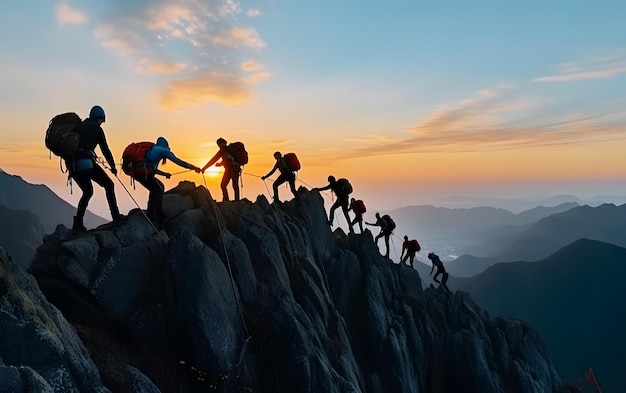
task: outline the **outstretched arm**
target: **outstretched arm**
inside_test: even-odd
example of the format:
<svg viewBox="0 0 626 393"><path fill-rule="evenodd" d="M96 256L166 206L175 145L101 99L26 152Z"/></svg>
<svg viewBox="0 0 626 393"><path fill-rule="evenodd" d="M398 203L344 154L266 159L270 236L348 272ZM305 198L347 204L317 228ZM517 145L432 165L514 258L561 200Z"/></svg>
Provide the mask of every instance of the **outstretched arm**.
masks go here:
<svg viewBox="0 0 626 393"><path fill-rule="evenodd" d="M318 188L318 191L322 191L326 190L331 189L331 186L333 185L329 184L327 186L320 188Z"/></svg>
<svg viewBox="0 0 626 393"><path fill-rule="evenodd" d="M433 261L432 265L431 270L429 274L430 275L432 275L435 265Z"/></svg>
<svg viewBox="0 0 626 393"><path fill-rule="evenodd" d="M263 181L264 180L272 175L278 168L278 160L276 163L271 170L271 171L264 176L262 176Z"/></svg>
<svg viewBox="0 0 626 393"><path fill-rule="evenodd" d="M203 172L208 168L217 162L222 156L222 151L220 150L202 167L201 171Z"/></svg>
<svg viewBox="0 0 626 393"><path fill-rule="evenodd" d="M173 152L166 150L165 152L166 158L170 159L171 161L184 168L195 170L197 172L201 171L199 170L201 169L187 162L182 160L175 156Z"/></svg>

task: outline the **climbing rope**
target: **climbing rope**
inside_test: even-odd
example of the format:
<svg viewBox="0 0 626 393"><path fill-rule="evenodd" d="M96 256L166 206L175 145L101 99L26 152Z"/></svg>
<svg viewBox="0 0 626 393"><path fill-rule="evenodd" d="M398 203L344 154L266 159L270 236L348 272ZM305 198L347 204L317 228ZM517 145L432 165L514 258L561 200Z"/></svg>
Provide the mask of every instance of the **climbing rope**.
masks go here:
<svg viewBox="0 0 626 393"><path fill-rule="evenodd" d="M232 270L230 259L226 247L224 239L222 239L222 245L227 264L228 271L232 286L234 295L237 303L238 311L245 332L248 337L250 337L249 331L245 322L240 301L240 295L236 287L233 275ZM220 221L219 215L217 209L217 203L212 203L213 207L214 213L220 234L223 232L223 227ZM208 191L208 188L206 178L202 172L202 176L204 183L205 187Z"/></svg>
<svg viewBox="0 0 626 393"><path fill-rule="evenodd" d="M130 192L123 183L121 179L115 173L114 176L119 182L122 187L137 207L146 220L150 225L163 242L166 243L166 239L162 235L158 229L146 214L141 208L135 199ZM107 169L111 171L111 168L107 164L105 160L100 157L96 156L95 159L96 164L100 165Z"/></svg>

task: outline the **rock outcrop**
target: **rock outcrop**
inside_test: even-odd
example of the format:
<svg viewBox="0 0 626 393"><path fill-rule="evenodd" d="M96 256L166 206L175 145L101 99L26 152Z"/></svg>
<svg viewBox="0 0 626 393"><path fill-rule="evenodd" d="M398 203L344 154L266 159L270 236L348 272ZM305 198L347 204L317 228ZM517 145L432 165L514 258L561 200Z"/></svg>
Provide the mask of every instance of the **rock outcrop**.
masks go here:
<svg viewBox="0 0 626 393"><path fill-rule="evenodd" d="M2 315L10 309L16 293L29 289L21 301L30 300L32 314L54 314L54 322L35 320L32 329L50 328L49 339L68 348L54 348L72 357L47 356L38 369L28 356L8 358L5 354L17 351L8 340L0 348L2 370L19 382L32 375L31 379L50 384L50 369L68 369L76 387L73 391L156 392L433 392L568 392L554 369L540 338L525 322L511 319L490 319L465 292L448 293L432 287L423 289L418 272L381 257L370 233L345 235L340 229L332 233L327 224L323 201L318 191L299 190L300 200L272 206L262 195L254 203L248 200L216 203L204 187L184 181L164 196L164 207L169 220L165 228L154 228L139 210L131 211L125 223L105 225L76 238L62 225L45 238L30 268L46 298L60 310L74 329L43 298L25 272L5 271L12 263L1 260L2 283L19 279L26 285L1 286ZM88 389L79 382L93 377ZM13 316L23 324L25 315Z"/></svg>

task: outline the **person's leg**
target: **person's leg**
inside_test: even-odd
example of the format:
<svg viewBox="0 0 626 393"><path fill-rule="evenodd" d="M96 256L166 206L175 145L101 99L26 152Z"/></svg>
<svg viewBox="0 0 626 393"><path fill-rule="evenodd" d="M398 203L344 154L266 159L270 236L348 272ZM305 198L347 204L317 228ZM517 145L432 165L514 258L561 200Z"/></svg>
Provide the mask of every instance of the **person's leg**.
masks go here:
<svg viewBox="0 0 626 393"><path fill-rule="evenodd" d="M433 280L438 283L441 284L441 282L437 279L437 275L438 276L442 273L438 271L437 271L435 275L433 276Z"/></svg>
<svg viewBox="0 0 626 393"><path fill-rule="evenodd" d="M411 253L410 255L410 259L409 260L411 268L412 268L414 267L414 263L415 253Z"/></svg>
<svg viewBox="0 0 626 393"><path fill-rule="evenodd" d="M113 181L109 177L100 166L96 165L92 170L92 177L93 181L99 185L104 188L107 200L113 221L119 220L120 216L115 194Z"/></svg>
<svg viewBox="0 0 626 393"><path fill-rule="evenodd" d="M362 234L364 230L363 227L363 217L361 213L358 213L357 217L360 230L360 231Z"/></svg>
<svg viewBox="0 0 626 393"><path fill-rule="evenodd" d="M73 219L73 223L72 230L74 234L80 233L86 231L83 221L88 204L93 194L93 187L89 173L91 170L79 172L74 172L71 176L74 181L79 187L81 189L82 195L78 203L76 215Z"/></svg>
<svg viewBox="0 0 626 393"><path fill-rule="evenodd" d="M230 180L230 176L229 171L225 170L220 185L220 187L222 191L223 197L222 201L229 201L229 197L227 187Z"/></svg>
<svg viewBox="0 0 626 393"><path fill-rule="evenodd" d="M388 258L389 258L389 240L390 236L389 234L385 234L385 238L386 252L385 257Z"/></svg>
<svg viewBox="0 0 626 393"><path fill-rule="evenodd" d="M287 181L288 179L290 189L296 200L299 200L295 184L295 173L292 173L287 176Z"/></svg>
<svg viewBox="0 0 626 393"><path fill-rule="evenodd" d="M347 207L346 203L342 205L342 210L346 219L347 224L348 222L349 228L349 232L352 233L354 232Z"/></svg>
<svg viewBox="0 0 626 393"><path fill-rule="evenodd" d="M442 278L442 285L447 292L450 293L451 293L450 289L447 287L446 283L448 279L448 275L449 276L447 272L444 272Z"/></svg>
<svg viewBox="0 0 626 393"><path fill-rule="evenodd" d="M231 174L231 180L234 193L234 200L236 201L240 200L240 189L239 184L240 176L240 172L238 168L234 169Z"/></svg>
<svg viewBox="0 0 626 393"><path fill-rule="evenodd" d="M164 191L164 184L153 176L145 178L134 179L144 186L149 191L149 195L147 207L147 214L150 220L163 221L165 220L165 216L163 212L162 203L162 199Z"/></svg>
<svg viewBox="0 0 626 393"><path fill-rule="evenodd" d="M330 209L329 218L329 225L332 225L333 223L334 217L334 213L337 208L339 208L340 204L338 199L331 207Z"/></svg>
<svg viewBox="0 0 626 393"><path fill-rule="evenodd" d="M280 174L274 182L273 185L273 190L274 194L273 195L273 199L278 202L281 202L279 201L278 192L278 187L284 183L287 179L285 175L281 174Z"/></svg>
<svg viewBox="0 0 626 393"><path fill-rule="evenodd" d="M401 263L406 264L406 260L409 258L409 254L408 253L401 259Z"/></svg>

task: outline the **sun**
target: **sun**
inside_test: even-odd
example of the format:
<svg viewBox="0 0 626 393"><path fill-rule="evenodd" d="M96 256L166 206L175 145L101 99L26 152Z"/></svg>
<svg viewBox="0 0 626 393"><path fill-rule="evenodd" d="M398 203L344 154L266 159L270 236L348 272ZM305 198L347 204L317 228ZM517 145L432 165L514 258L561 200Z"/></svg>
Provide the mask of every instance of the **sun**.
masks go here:
<svg viewBox="0 0 626 393"><path fill-rule="evenodd" d="M212 166L208 168L207 168L205 172L204 172L207 176L212 178L217 177L221 175L223 171L223 168L221 167Z"/></svg>

